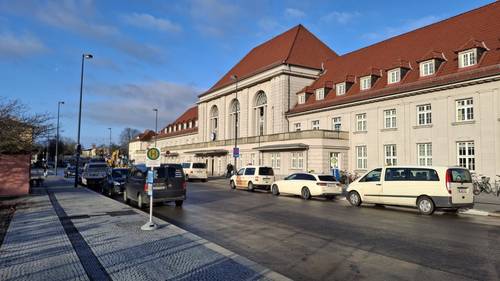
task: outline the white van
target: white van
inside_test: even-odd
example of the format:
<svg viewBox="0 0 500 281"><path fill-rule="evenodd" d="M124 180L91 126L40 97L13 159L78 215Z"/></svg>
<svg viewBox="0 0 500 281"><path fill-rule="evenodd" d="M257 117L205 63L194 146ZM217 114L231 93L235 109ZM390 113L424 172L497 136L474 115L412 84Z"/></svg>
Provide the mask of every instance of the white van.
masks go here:
<svg viewBox="0 0 500 281"><path fill-rule="evenodd" d="M230 178L230 185L231 189L239 188L246 189L252 191L256 188L260 188L269 190L271 185L275 180L273 168L265 166L247 166L239 169L237 173Z"/></svg>
<svg viewBox="0 0 500 281"><path fill-rule="evenodd" d="M370 203L387 205L408 206L417 207L422 214L429 215L433 213L436 209L450 209L455 211L461 208L472 208L474 199L473 192L473 186L470 173L468 169L457 167L432 167L420 166L416 167L402 166L391 166L389 167L379 168L372 170L350 184L347 190L348 193L347 198L352 205L358 206L362 203Z"/></svg>
<svg viewBox="0 0 500 281"><path fill-rule="evenodd" d="M205 163L187 162L186 163L182 163L182 167L187 181L195 179L202 180L200 181L206 182L208 177L207 174L207 167Z"/></svg>

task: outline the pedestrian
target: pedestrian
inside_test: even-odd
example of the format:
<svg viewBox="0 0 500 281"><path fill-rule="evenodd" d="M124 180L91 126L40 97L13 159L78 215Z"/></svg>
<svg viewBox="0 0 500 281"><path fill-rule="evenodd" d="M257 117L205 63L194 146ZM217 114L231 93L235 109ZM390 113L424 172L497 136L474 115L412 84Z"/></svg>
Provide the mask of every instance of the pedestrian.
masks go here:
<svg viewBox="0 0 500 281"><path fill-rule="evenodd" d="M46 162L43 164L43 174L45 178L48 176L48 166Z"/></svg>
<svg viewBox="0 0 500 281"><path fill-rule="evenodd" d="M230 163L228 163L227 168L226 178L227 178L231 177L233 170L234 169L232 164Z"/></svg>

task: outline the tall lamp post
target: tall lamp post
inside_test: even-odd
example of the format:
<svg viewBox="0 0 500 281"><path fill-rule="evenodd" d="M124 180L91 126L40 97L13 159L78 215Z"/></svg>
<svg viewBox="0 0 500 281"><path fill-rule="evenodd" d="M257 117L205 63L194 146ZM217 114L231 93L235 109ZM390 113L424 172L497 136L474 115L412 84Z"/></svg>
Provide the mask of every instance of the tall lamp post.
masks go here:
<svg viewBox="0 0 500 281"><path fill-rule="evenodd" d="M57 119L56 138L55 158L55 174L57 177L58 167L58 151L59 137L60 113L60 106L63 105L64 105L64 101L59 101L58 104Z"/></svg>
<svg viewBox="0 0 500 281"><path fill-rule="evenodd" d="M153 110L155 113L155 130L154 143L154 147L158 146L157 145L157 135L158 131L157 127L158 121L158 110L159 109L155 108Z"/></svg>
<svg viewBox="0 0 500 281"><path fill-rule="evenodd" d="M90 54L82 54L81 65L81 81L80 88L79 107L78 124L77 139L76 160L76 165L75 176L74 187L78 187L79 166L80 155L81 151L80 135L81 127L81 122L82 102L83 80L84 67L84 63L85 59L92 59L94 55Z"/></svg>
<svg viewBox="0 0 500 281"><path fill-rule="evenodd" d="M234 131L234 147L233 151L234 163L234 170L232 171L236 172L237 170L237 158L234 153L235 152L237 148L238 122L238 112L239 108L238 109L237 107L234 113L235 114ZM238 101L238 108L239 106L238 95L238 76L236 75L232 75L231 78L231 80L235 81L235 97L237 103Z"/></svg>
<svg viewBox="0 0 500 281"><path fill-rule="evenodd" d="M109 156L111 156L111 151L112 135L112 128L110 127L108 128L109 132Z"/></svg>

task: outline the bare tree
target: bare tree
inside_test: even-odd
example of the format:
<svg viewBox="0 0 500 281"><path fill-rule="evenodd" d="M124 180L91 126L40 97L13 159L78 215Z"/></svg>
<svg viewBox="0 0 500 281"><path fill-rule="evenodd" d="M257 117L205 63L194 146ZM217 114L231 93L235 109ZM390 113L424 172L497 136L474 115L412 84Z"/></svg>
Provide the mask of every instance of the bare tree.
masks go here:
<svg viewBox="0 0 500 281"><path fill-rule="evenodd" d="M49 122L52 118L47 114L30 113L27 107L18 100L7 100L1 97L0 98L0 154L5 154L28 153L32 151L34 146L33 145L39 138L46 137L49 132L54 129L53 127Z"/></svg>
<svg viewBox="0 0 500 281"><path fill-rule="evenodd" d="M128 155L128 146L129 142L133 140L135 137L141 133L139 130L132 128L127 128L123 129L120 135L120 150L122 154L127 155Z"/></svg>

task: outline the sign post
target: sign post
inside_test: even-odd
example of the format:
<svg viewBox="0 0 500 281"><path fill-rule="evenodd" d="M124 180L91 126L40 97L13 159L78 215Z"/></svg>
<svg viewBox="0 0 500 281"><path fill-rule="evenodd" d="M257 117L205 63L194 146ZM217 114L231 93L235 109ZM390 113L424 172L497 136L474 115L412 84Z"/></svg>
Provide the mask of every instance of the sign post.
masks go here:
<svg viewBox="0 0 500 281"><path fill-rule="evenodd" d="M148 194L150 198L150 205L149 203L150 211L149 222L145 224L140 228L143 230L153 230L157 229L157 225L153 222L152 218L153 212L153 186L154 180L156 176L155 174L154 167L160 167L161 163L160 162L160 150L155 147L153 148L149 148L147 151L146 166L151 169L148 171L147 178L146 182L148 190Z"/></svg>

